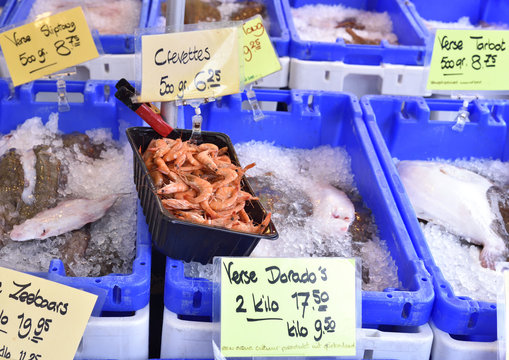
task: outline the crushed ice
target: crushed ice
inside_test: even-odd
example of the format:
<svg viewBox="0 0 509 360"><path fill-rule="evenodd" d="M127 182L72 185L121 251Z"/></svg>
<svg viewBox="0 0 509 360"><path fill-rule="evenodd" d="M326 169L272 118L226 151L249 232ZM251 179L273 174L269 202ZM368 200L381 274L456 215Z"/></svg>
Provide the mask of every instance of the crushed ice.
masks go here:
<svg viewBox="0 0 509 360"><path fill-rule="evenodd" d="M305 149L290 149L277 147L269 143L252 141L247 143L237 144L235 148L241 164L246 165L256 161L256 166L248 171L248 180L267 210L272 210L272 219L279 233L279 239L274 241L261 239L251 256L288 257L356 257L361 259L363 267L363 290L372 291L380 291L388 287L400 288L395 262L391 257L384 241L379 238L376 224L369 210L365 208L355 186L350 164L350 158L345 149L324 146L309 150ZM328 223L312 216L312 205L313 189L325 182L344 191L355 205L357 219L346 234L339 232L333 227L323 225ZM196 263L185 263L185 276L212 279L212 265L203 265Z"/></svg>
<svg viewBox="0 0 509 360"><path fill-rule="evenodd" d="M291 9L294 24L300 38L305 41L336 42L338 38L347 41L354 42L352 36L346 31L346 27L338 27L338 23L347 20L352 19L364 29L354 28L355 33L363 38L371 40L379 40L384 39L391 43L397 43L397 36L393 33L392 22L387 12L372 12L343 6L339 4L334 5L314 4Z"/></svg>
<svg viewBox="0 0 509 360"><path fill-rule="evenodd" d="M118 194L118 199L103 218L90 225L91 237L84 256L75 256L68 269L73 275L82 277L99 276L114 273L131 273L132 263L136 253L135 245L136 237L136 192L132 178L132 151L127 141L119 142L112 139L111 130L99 129L87 132L93 144L103 144L105 148L96 160L82 154L77 145L70 147L63 147L63 141L58 132L58 114L51 114L48 122L44 125L41 118L35 117L27 120L15 130L0 139L0 157L9 149L15 148L21 151L26 151L38 145L48 145L52 155L61 161L61 167L66 179L65 187L58 188L58 198L95 198L109 194ZM46 272L52 259L62 259L61 249L70 237L69 233L47 239L21 242L5 241L6 245L0 249L0 265L21 271ZM0 214L4 209L0 204Z"/></svg>
<svg viewBox="0 0 509 360"><path fill-rule="evenodd" d="M421 227L435 262L441 270L445 278L450 284L456 296L467 296L476 300L492 302L497 302L497 293L502 287L502 275L495 271L482 267L479 258L481 247L471 244L467 240L452 234L445 228L430 222L426 224L421 223ZM450 161L439 159L432 160L451 164L471 171L485 177L491 181L496 188L492 193L489 189L490 196L495 196L494 202L502 204L509 209L508 193L509 179L509 162L502 162L498 160L478 159L465 159Z"/></svg>

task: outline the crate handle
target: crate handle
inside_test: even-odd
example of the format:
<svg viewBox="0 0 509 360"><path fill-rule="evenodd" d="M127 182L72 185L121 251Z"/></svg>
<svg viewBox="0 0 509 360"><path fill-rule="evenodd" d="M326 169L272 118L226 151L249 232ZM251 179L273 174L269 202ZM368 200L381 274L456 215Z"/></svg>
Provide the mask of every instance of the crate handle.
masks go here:
<svg viewBox="0 0 509 360"><path fill-rule="evenodd" d="M87 103L87 104L96 102L98 99L97 95L102 93L102 100L108 102L110 98L107 93L107 87L111 86L110 82L99 82L89 81L85 82L75 81L65 81L65 89L70 103ZM42 102L56 103L58 100L58 86L56 80L45 80L43 81L35 81L20 86L18 96L21 102L31 103Z"/></svg>

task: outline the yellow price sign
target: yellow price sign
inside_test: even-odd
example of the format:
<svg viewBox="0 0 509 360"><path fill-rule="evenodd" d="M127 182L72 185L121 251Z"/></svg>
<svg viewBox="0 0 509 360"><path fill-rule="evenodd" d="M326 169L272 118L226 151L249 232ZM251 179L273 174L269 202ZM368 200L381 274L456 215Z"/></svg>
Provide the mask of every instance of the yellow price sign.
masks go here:
<svg viewBox="0 0 509 360"><path fill-rule="evenodd" d="M483 30L451 30L439 29L436 33L428 79L427 88L437 90L509 90L509 45L509 31Z"/></svg>
<svg viewBox="0 0 509 360"><path fill-rule="evenodd" d="M278 57L274 50L272 43L263 24L261 16L259 16L247 22L243 26L243 51L245 64L244 71L244 82L248 84L258 80L277 71L281 70L281 65Z"/></svg>
<svg viewBox="0 0 509 360"><path fill-rule="evenodd" d="M0 357L6 359L33 360L73 359L95 303L97 296L89 293L30 275L0 267Z"/></svg>
<svg viewBox="0 0 509 360"><path fill-rule="evenodd" d="M141 92L138 101L142 102L163 101L216 97L240 92L240 68L239 33L237 27L153 35L145 35L141 37L142 67Z"/></svg>
<svg viewBox="0 0 509 360"><path fill-rule="evenodd" d="M0 34L0 44L13 82L15 86L29 82L58 71L95 58L99 55L81 7L77 7L48 17L41 18L35 21L4 32Z"/></svg>
<svg viewBox="0 0 509 360"><path fill-rule="evenodd" d="M356 279L355 260L334 258L305 258L300 259L280 258L221 258L221 331L220 344L221 352L225 357L286 356L354 356L356 352L356 313L361 310L356 307Z"/></svg>

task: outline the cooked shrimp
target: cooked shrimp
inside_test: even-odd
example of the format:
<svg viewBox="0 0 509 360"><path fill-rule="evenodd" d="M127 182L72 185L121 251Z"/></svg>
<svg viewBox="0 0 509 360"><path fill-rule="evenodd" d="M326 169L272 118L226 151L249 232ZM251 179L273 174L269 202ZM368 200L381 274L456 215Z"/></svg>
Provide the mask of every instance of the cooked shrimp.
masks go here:
<svg viewBox="0 0 509 360"><path fill-rule="evenodd" d="M181 192L185 191L189 189L188 185L182 182L174 182L164 186L157 191L157 194L162 195L167 195L172 194L177 192Z"/></svg>
<svg viewBox="0 0 509 360"><path fill-rule="evenodd" d="M187 174L189 175L183 175L183 181L190 186L198 191L198 196L192 198L188 198L188 201L195 203L199 203L203 201L208 200L212 194L212 185L207 181L196 176Z"/></svg>
<svg viewBox="0 0 509 360"><path fill-rule="evenodd" d="M218 213L213 210L210 206L208 202L206 200L201 202L200 201L200 205L203 210L209 215L211 219L215 219L219 217Z"/></svg>
<svg viewBox="0 0 509 360"><path fill-rule="evenodd" d="M162 173L156 170L152 170L154 171L150 171L150 174L156 187L160 187L163 186L164 182L163 176Z"/></svg>
<svg viewBox="0 0 509 360"><path fill-rule="evenodd" d="M199 144L198 149L201 151L209 150L215 152L216 154L219 150L218 147L214 144L208 143L204 143L200 145Z"/></svg>
<svg viewBox="0 0 509 360"><path fill-rule="evenodd" d="M201 163L207 167L214 172L218 172L218 167L209 154L211 150L205 150L196 155L196 159Z"/></svg>
<svg viewBox="0 0 509 360"><path fill-rule="evenodd" d="M250 164L242 168L232 163L231 159L227 154L229 148L225 147L219 149L216 145L208 143L197 145L192 144L188 141L165 139L153 139L142 156L157 189L157 193L161 199L162 205L176 217L183 220L201 224L219 226L240 231L255 233L262 233L270 222L270 214L258 225L254 224L245 210L245 202L258 199L249 193L241 190L241 182L246 171L256 164Z"/></svg>
<svg viewBox="0 0 509 360"><path fill-rule="evenodd" d="M197 160L195 158L191 152L187 152L186 154L186 158L188 162L192 165L197 166L202 164Z"/></svg>
<svg viewBox="0 0 509 360"><path fill-rule="evenodd" d="M180 200L184 200L188 198L192 198L196 197L197 193L194 189L191 188L187 190L188 191L174 193L174 198Z"/></svg>
<svg viewBox="0 0 509 360"><path fill-rule="evenodd" d="M238 176L236 171L232 169L226 168L221 168L216 171L217 175L220 175L224 177L224 179L214 183L212 185L214 189L219 189L217 188L223 187L229 184L235 180Z"/></svg>
<svg viewBox="0 0 509 360"><path fill-rule="evenodd" d="M177 139L174 143L170 150L163 156L164 161L167 162L174 161L177 156L177 152L182 149L183 145L181 139Z"/></svg>
<svg viewBox="0 0 509 360"><path fill-rule="evenodd" d="M191 203L186 200L170 199L161 199L163 206L169 210L200 210L200 205Z"/></svg>

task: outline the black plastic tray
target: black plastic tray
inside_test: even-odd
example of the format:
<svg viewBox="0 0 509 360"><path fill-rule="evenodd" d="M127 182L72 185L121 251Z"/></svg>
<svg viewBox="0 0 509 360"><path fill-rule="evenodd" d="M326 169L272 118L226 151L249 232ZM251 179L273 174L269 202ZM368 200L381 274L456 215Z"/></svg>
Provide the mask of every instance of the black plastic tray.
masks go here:
<svg viewBox="0 0 509 360"><path fill-rule="evenodd" d="M276 240L278 236L277 230L271 220L263 234L253 234L231 230L223 228L192 223L175 218L171 213L164 208L160 199L157 195L155 186L150 176L139 151L140 147L142 154L152 139L162 137L151 128L147 127L133 127L126 130L127 136L133 149L134 165L134 178L141 204L152 238L154 246L165 255L177 260L202 262L203 264L212 262L213 256L249 256L260 239ZM219 148L227 146L229 155L233 163L240 166L236 153L229 137L225 133L211 132L202 132L203 141L217 145ZM257 223L261 223L267 213L259 201L251 201L246 203L245 209L249 216ZM184 141L189 139L191 135L191 130L175 129L168 137L173 139L180 138ZM245 176L240 183L243 190L255 195Z"/></svg>

